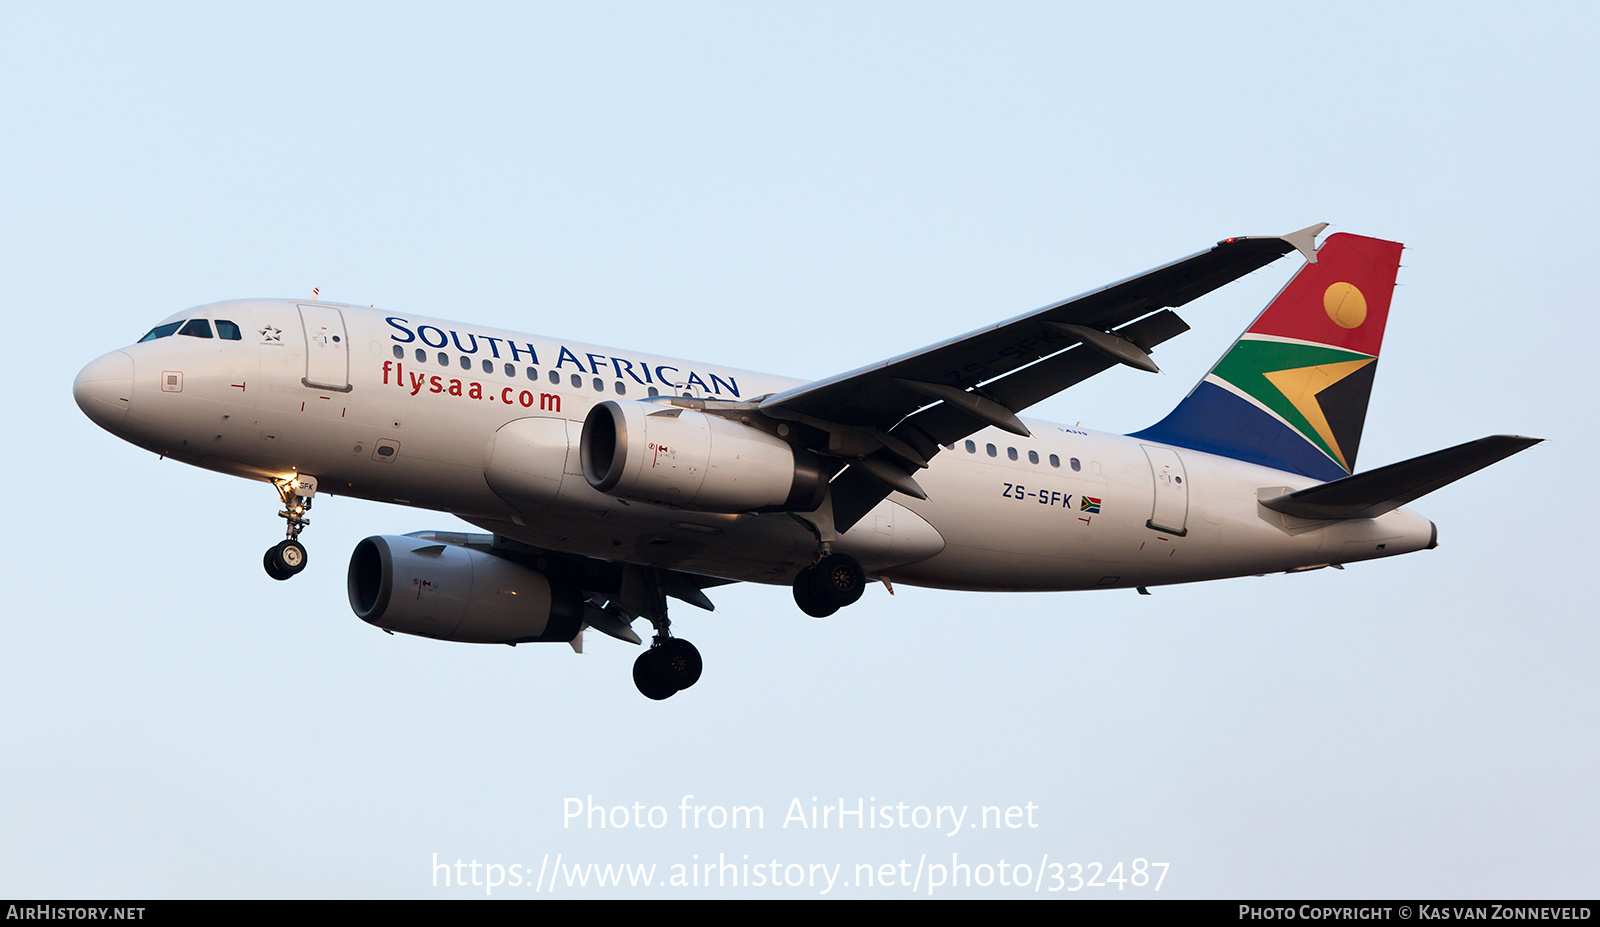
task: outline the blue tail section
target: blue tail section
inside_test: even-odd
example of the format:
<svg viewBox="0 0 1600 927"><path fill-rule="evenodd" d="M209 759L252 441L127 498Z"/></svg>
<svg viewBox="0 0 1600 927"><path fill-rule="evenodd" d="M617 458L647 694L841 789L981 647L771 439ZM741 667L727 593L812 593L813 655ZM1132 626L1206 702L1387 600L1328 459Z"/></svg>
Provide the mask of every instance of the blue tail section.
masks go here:
<svg viewBox="0 0 1600 927"><path fill-rule="evenodd" d="M1291 472L1297 472L1325 482L1350 475L1320 450L1283 424L1280 420L1243 398L1209 381L1202 381L1165 419L1131 437L1205 452Z"/></svg>

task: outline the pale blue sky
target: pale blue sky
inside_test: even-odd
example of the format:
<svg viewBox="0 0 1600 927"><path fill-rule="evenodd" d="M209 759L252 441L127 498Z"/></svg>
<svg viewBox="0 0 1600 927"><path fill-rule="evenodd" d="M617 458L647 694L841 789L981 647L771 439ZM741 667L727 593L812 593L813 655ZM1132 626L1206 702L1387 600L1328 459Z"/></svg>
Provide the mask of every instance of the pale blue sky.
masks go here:
<svg viewBox="0 0 1600 927"><path fill-rule="evenodd" d="M431 887L431 855L537 866L546 852L579 862L689 863L695 854L845 865L931 858L1170 862L1162 896L1593 896L1600 888L1596 607L1592 606L1595 298L1592 288L1597 14L1592 5L1335 5L567 4L10 5L0 7L0 247L14 371L3 414L11 525L1 545L10 602L0 627L0 896L472 896ZM347 552L364 535L457 526L450 516L331 497L316 503L309 570L289 584L265 578L259 555L282 533L271 488L161 461L95 428L69 397L78 367L188 305L244 296L322 296L805 377L828 376L1120 278L1238 234L1283 233L1315 222L1408 244L1360 458L1367 468L1501 431L1550 440L1413 506L1440 525L1439 550L1332 571L1125 593L1004 596L882 589L826 622L804 618L781 587L719 589L717 613L674 612L708 664L698 687L659 705L633 690L627 645L479 647L386 636L351 615L343 591ZM1033 415L1128 432L1164 415L1292 272L1289 259L1185 309L1193 331L1160 349L1161 377L1114 370L1038 407ZM777 827L790 799L1040 806L1040 828L1004 833L798 832ZM674 807L689 793L702 803L764 805L769 828L753 834L563 830L564 797Z"/></svg>

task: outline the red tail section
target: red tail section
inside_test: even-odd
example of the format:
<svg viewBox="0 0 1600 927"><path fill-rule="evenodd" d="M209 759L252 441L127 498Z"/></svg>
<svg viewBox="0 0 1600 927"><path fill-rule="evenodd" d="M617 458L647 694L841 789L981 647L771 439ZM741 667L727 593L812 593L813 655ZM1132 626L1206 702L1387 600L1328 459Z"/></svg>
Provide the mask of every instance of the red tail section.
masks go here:
<svg viewBox="0 0 1600 927"><path fill-rule="evenodd" d="M1379 354L1403 246L1399 243L1341 233L1330 236L1317 251L1318 263L1305 265L1253 323L1247 333L1289 338L1348 350L1375 357Z"/></svg>

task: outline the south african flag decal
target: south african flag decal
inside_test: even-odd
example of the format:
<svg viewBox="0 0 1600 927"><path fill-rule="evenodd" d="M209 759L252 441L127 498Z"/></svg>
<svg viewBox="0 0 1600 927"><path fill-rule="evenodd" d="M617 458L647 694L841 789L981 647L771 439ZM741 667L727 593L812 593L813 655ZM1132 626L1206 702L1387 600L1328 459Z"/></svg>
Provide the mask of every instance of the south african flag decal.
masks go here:
<svg viewBox="0 0 1600 927"><path fill-rule="evenodd" d="M1091 514L1099 514L1101 510L1101 498L1084 496L1080 496L1080 511Z"/></svg>

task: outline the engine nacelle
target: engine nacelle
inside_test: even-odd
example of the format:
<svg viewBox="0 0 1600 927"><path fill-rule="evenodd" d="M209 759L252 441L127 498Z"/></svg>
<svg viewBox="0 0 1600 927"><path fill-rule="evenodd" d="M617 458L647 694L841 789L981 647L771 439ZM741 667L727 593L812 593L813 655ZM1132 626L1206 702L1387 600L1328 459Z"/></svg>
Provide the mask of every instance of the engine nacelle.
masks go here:
<svg viewBox="0 0 1600 927"><path fill-rule="evenodd" d="M506 559L468 548L412 537L374 536L361 541L353 551L347 578L349 601L358 618L386 630L444 640L478 643L516 643L542 641L571 641L581 629L581 603L575 591L555 589L546 575Z"/></svg>
<svg viewBox="0 0 1600 927"><path fill-rule="evenodd" d="M698 511L725 513L756 511L814 511L821 504L827 481L820 458L767 433L731 420L689 409L639 401L605 401L592 408L585 421L580 442L580 457L585 477L592 487L611 496Z"/></svg>

